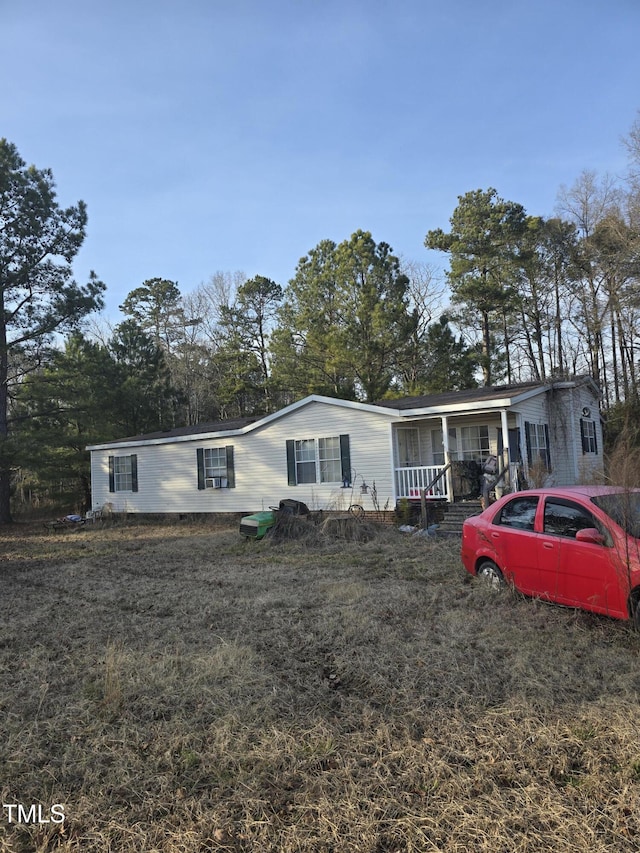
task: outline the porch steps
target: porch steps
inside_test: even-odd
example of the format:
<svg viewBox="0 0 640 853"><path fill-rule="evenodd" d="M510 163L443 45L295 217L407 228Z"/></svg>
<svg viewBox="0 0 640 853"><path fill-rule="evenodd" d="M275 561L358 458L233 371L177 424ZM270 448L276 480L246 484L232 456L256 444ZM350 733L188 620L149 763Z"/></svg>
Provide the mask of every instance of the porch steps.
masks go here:
<svg viewBox="0 0 640 853"><path fill-rule="evenodd" d="M468 518L479 513L482 509L480 501L469 500L446 505L444 512L444 518L439 524L438 533L453 534L461 534L463 522Z"/></svg>

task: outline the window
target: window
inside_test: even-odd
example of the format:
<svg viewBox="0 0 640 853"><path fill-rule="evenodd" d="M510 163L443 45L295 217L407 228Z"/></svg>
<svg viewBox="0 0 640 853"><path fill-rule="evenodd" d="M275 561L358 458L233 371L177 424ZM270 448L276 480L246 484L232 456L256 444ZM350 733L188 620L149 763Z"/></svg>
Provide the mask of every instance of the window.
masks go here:
<svg viewBox="0 0 640 853"><path fill-rule="evenodd" d="M519 529L533 531L539 497L520 497L512 500L505 504L499 514L493 523Z"/></svg>
<svg viewBox="0 0 640 853"><path fill-rule="evenodd" d="M114 457L114 491L132 491L132 475L131 456Z"/></svg>
<svg viewBox="0 0 640 853"><path fill-rule="evenodd" d="M340 441L339 437L334 437L330 438L320 438L318 441L318 451L320 471L320 482L342 482L342 476L341 458L340 447Z"/></svg>
<svg viewBox="0 0 640 853"><path fill-rule="evenodd" d="M227 469L226 448L205 448L204 455L205 479L222 478L226 478Z"/></svg>
<svg viewBox="0 0 640 853"><path fill-rule="evenodd" d="M441 428L436 430L431 430L432 454L433 465L445 465L445 456L443 440L443 432ZM449 454L451 459L457 459L457 435L455 427L449 427L448 431L449 439Z"/></svg>
<svg viewBox="0 0 640 853"><path fill-rule="evenodd" d="M234 458L233 445L212 448L200 448L196 449L197 467L198 489L202 490L212 488L235 488Z"/></svg>
<svg viewBox="0 0 640 853"><path fill-rule="evenodd" d="M544 516L544 532L550 534L571 538L575 538L578 530L590 528L600 528L593 516L584 508L571 502L557 499L547 499L545 503Z"/></svg>
<svg viewBox="0 0 640 853"><path fill-rule="evenodd" d="M582 448L582 453L597 453L596 425L594 420L590 420L582 418L580 421Z"/></svg>
<svg viewBox="0 0 640 853"><path fill-rule="evenodd" d="M541 461L548 471L550 469L549 430L547 424L525 422L525 436L526 440L528 461L529 465L534 465Z"/></svg>
<svg viewBox="0 0 640 853"><path fill-rule="evenodd" d="M137 459L137 454L123 456L109 456L109 492L122 492L127 491L138 492Z"/></svg>
<svg viewBox="0 0 640 853"><path fill-rule="evenodd" d="M415 428L399 428L397 432L398 450L399 465L403 467L410 467L419 466L421 457L420 450L419 431Z"/></svg>
<svg viewBox="0 0 640 853"><path fill-rule="evenodd" d="M317 482L316 469L316 448L314 439L308 440L300 440L295 442L296 482L300 484L311 483Z"/></svg>
<svg viewBox="0 0 640 853"><path fill-rule="evenodd" d="M459 428L460 450L459 459L469 461L484 461L490 454L488 430L488 426L484 425L475 425Z"/></svg>
<svg viewBox="0 0 640 853"><path fill-rule="evenodd" d="M315 483L334 483L351 484L351 472L349 438L348 434L330 437L293 440L286 441L286 449L288 480L289 485L297 485Z"/></svg>

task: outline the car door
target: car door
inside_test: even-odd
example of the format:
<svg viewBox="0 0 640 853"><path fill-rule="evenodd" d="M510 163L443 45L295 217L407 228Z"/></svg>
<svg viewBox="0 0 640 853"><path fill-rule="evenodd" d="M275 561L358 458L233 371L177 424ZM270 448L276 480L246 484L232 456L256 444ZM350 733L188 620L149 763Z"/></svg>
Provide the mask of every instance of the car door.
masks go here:
<svg viewBox="0 0 640 853"><path fill-rule="evenodd" d="M539 569L543 596L559 603L618 616L626 616L626 605L627 591L624 587L624 579L619 577L615 551L612 547L611 537L598 519L587 508L576 502L556 497L547 497L544 504L543 527L539 542ZM604 544L576 540L577 531L593 527L605 536Z"/></svg>
<svg viewBox="0 0 640 853"><path fill-rule="evenodd" d="M537 585L538 568L537 561L537 539L538 535L535 531L535 522L539 499L536 495L519 495L505 503L494 518L489 533L499 567L508 581L512 582L517 589L524 593L534 592Z"/></svg>

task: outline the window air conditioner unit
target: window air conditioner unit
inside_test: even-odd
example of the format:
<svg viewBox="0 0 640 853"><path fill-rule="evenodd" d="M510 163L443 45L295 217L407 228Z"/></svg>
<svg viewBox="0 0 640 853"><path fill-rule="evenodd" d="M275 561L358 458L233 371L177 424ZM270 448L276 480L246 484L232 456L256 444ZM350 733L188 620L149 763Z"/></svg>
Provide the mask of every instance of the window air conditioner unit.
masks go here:
<svg viewBox="0 0 640 853"><path fill-rule="evenodd" d="M210 488L217 489L226 488L228 484L227 478L219 477L212 478L205 478L205 488Z"/></svg>

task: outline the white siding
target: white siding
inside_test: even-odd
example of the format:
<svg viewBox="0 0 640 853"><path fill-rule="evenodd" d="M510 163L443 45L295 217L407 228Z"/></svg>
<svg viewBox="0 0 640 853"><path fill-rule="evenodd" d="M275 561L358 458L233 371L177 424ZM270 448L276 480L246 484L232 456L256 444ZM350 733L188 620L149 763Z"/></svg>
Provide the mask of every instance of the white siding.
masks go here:
<svg viewBox="0 0 640 853"><path fill-rule="evenodd" d="M92 451L92 499L94 509L110 502L114 511L161 513L253 512L277 505L281 499L292 498L305 502L311 509L346 509L352 503L359 503L372 510L371 487L367 495L360 495L360 487L364 479L369 487L376 485L379 505L393 507L393 488L390 438L392 415L382 410L378 413L314 401L245 434L204 440L196 436L191 440ZM287 439L314 439L348 434L350 438L351 469L356 474L352 489L343 489L340 483L311 484L288 486L286 444ZM235 488L197 490L196 451L200 447L221 447L234 446ZM134 453L138 456L138 492L109 493L109 455L128 455Z"/></svg>
<svg viewBox="0 0 640 853"><path fill-rule="evenodd" d="M526 462L526 446L524 436L524 421L549 425L551 465L552 469L549 484L558 485L571 485L592 480L601 474L603 466L602 443L602 434L597 400L588 384L584 383L573 387L559 387L523 402L514 407L521 414L523 426L522 449ZM595 420L598 453L594 454L583 454L580 427L583 406L591 409L591 419Z"/></svg>
<svg viewBox="0 0 640 853"><path fill-rule="evenodd" d="M550 457L551 461L551 473L547 481L547 486L552 483L557 484L556 477L557 454L554 444L550 422L550 416L548 411L546 394L542 393L531 397L513 407L517 414L518 424L520 431L520 446L525 476L528 476L528 454L525 429L525 422L536 424L546 424L549 428Z"/></svg>
<svg viewBox="0 0 640 853"><path fill-rule="evenodd" d="M602 427L599 411L598 401L592 393L588 385L584 384L574 389L571 396L565 391L565 400L566 416L569 421L573 420L575 436L575 461L577 472L575 482L588 483L601 480L604 468L603 440ZM597 453L583 453L580 423L584 408L588 408L590 412L588 419L594 422Z"/></svg>
<svg viewBox="0 0 640 853"><path fill-rule="evenodd" d="M577 458L577 453L581 451L579 424L572 416L573 408L571 397L576 394L577 389L557 389L546 393L550 416L549 420L553 485L570 485L578 483Z"/></svg>

